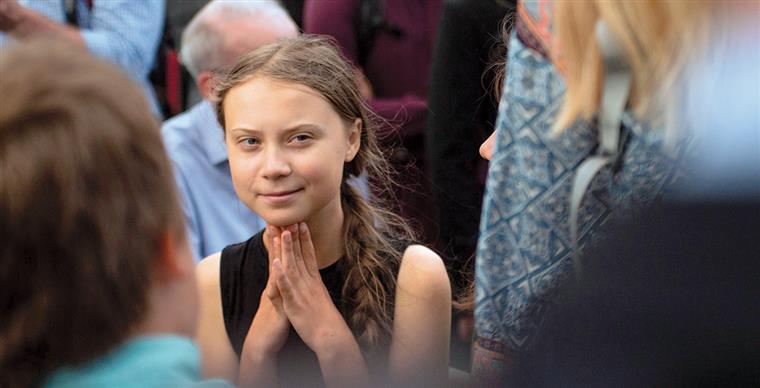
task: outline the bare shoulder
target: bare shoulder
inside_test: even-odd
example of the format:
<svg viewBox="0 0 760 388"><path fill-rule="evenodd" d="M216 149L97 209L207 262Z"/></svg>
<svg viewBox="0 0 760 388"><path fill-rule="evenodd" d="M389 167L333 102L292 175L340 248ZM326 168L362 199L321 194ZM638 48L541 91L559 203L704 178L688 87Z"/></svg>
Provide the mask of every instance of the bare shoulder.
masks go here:
<svg viewBox="0 0 760 388"><path fill-rule="evenodd" d="M440 256L430 249L421 245L410 245L404 252L398 276L398 283L399 291L405 292L409 292L416 295L432 296L436 295L445 296L449 301L451 293L449 280L446 268Z"/></svg>
<svg viewBox="0 0 760 388"><path fill-rule="evenodd" d="M220 282L220 269L221 253L216 253L202 260L196 267L196 277L200 295L199 316L196 339L201 351L203 375L208 378L223 378L233 381L237 375L237 357L227 337L223 319Z"/></svg>
<svg viewBox="0 0 760 388"><path fill-rule="evenodd" d="M209 256L200 261L196 267L196 274L198 285L202 292L212 290L218 290L220 282L219 276L220 270L221 252Z"/></svg>

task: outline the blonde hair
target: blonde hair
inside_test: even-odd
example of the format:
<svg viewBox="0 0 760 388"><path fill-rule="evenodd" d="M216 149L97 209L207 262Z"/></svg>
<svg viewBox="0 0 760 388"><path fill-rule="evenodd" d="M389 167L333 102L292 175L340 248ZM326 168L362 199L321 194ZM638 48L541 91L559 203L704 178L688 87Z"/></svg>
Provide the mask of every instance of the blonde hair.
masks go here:
<svg viewBox="0 0 760 388"><path fill-rule="evenodd" d="M555 130L569 127L578 118L591 119L599 109L604 68L595 34L596 21L603 20L622 48L631 70L632 82L629 103L636 117L657 120L662 119L665 112L679 96L674 87L682 77L686 63L699 55L706 43L710 28L709 17L711 1L662 0L618 1L603 0L575 1L560 0L554 2L555 12L556 41L553 50L555 63L561 63L560 70L563 74L567 87L563 105L555 123Z"/></svg>

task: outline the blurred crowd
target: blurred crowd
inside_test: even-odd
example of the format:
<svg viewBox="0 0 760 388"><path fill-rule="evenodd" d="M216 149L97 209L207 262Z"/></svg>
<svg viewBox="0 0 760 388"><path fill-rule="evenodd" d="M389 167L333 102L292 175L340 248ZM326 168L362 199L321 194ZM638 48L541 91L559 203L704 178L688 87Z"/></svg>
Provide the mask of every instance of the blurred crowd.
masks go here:
<svg viewBox="0 0 760 388"><path fill-rule="evenodd" d="M115 386L760 386L760 3L755 1L337 0L0 0L0 234L5 242L0 250L0 386L90 387Z"/></svg>

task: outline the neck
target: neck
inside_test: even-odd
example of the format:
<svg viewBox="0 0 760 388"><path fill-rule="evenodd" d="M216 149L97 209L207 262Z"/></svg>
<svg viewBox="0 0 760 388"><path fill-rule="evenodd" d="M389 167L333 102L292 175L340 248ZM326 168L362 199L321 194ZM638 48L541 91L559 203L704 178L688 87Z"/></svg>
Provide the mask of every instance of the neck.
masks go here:
<svg viewBox="0 0 760 388"><path fill-rule="evenodd" d="M340 196L337 199L320 210L306 221L312 238L317 258L318 268L322 269L334 263L343 256L343 230L344 216L340 200Z"/></svg>
<svg viewBox="0 0 760 388"><path fill-rule="evenodd" d="M148 310L143 320L135 328L134 336L147 336L173 334L188 337L194 337L196 328L195 323L197 315L197 291L194 284L190 284L186 281L167 285L154 285L148 295L149 299ZM194 276L190 280L195 283Z"/></svg>

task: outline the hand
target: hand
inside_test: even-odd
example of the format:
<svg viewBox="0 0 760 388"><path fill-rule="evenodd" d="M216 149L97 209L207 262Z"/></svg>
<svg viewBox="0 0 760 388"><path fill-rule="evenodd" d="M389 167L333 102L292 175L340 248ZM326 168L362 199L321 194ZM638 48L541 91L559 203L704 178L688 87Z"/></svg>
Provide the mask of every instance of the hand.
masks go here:
<svg viewBox="0 0 760 388"><path fill-rule="evenodd" d="M23 8L18 4L16 0L0 0L0 31L6 32L10 31L15 28L19 21L23 12Z"/></svg>
<svg viewBox="0 0 760 388"><path fill-rule="evenodd" d="M334 304L322 280L318 269L315 251L308 228L304 222L286 228L282 233L281 256L274 260L273 266L277 287L282 297L282 305L286 315L304 343L319 355L324 348L343 343L348 339L354 342L353 335Z"/></svg>
<svg viewBox="0 0 760 388"><path fill-rule="evenodd" d="M281 250L281 232L280 228L268 225L263 237L268 241L269 250L268 254L269 268L269 275L266 287L261 297L259 307L247 334L244 345L243 353L251 353L256 357L272 357L280 351L288 336L290 324L283 310L282 298L276 284L272 265L276 257Z"/></svg>

